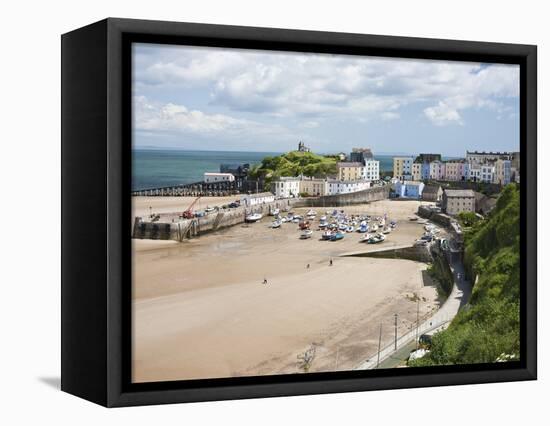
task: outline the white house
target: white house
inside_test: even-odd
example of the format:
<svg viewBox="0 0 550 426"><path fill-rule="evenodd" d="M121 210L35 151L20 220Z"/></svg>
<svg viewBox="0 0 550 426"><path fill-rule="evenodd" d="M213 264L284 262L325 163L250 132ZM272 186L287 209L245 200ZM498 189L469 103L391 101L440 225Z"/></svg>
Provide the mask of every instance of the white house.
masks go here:
<svg viewBox="0 0 550 426"><path fill-rule="evenodd" d="M346 181L336 180L327 180L327 195L345 194L360 191L367 189L371 187L371 183L367 181L359 180Z"/></svg>
<svg viewBox="0 0 550 426"><path fill-rule="evenodd" d="M204 174L204 182L207 183L233 182L235 179L234 175L230 173L207 172L206 172Z"/></svg>
<svg viewBox="0 0 550 426"><path fill-rule="evenodd" d="M481 182L492 183L493 183L494 179L495 170L495 166L490 164L483 164L481 167L481 179L480 177Z"/></svg>
<svg viewBox="0 0 550 426"><path fill-rule="evenodd" d="M468 179L472 181L480 181L481 179L481 166L474 164L476 163L471 163L469 168L468 175Z"/></svg>
<svg viewBox="0 0 550 426"><path fill-rule="evenodd" d="M365 158L364 162L363 175L363 179L367 181L377 181L380 179L379 168L379 161L371 158Z"/></svg>
<svg viewBox="0 0 550 426"><path fill-rule="evenodd" d="M261 205L266 203L273 202L275 198L274 194L269 192L262 192L264 193L252 194L241 194L240 199L241 206L252 207L257 205Z"/></svg>
<svg viewBox="0 0 550 426"><path fill-rule="evenodd" d="M297 197L300 192L300 178L296 177L280 177L272 183L272 189L276 197L281 198L286 198Z"/></svg>

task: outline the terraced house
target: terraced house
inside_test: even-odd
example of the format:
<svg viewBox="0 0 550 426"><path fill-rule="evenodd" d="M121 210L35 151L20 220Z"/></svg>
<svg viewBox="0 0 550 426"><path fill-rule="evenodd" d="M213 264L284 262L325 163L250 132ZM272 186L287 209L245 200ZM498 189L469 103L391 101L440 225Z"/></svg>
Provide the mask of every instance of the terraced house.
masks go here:
<svg viewBox="0 0 550 426"><path fill-rule="evenodd" d="M393 157L393 177L402 180L404 179L409 181L412 177L412 171L413 157Z"/></svg>
<svg viewBox="0 0 550 426"><path fill-rule="evenodd" d="M350 181L363 180L364 173L364 167L363 163L357 162L337 162L338 179L342 181Z"/></svg>

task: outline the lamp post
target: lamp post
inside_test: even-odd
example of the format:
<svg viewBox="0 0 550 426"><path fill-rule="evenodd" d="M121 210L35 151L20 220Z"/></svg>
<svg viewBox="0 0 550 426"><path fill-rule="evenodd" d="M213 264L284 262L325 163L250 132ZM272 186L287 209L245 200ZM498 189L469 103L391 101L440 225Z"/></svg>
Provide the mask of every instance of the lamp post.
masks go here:
<svg viewBox="0 0 550 426"><path fill-rule="evenodd" d="M397 351L397 325L398 313L394 314L394 332L395 330L394 337L394 351Z"/></svg>
<svg viewBox="0 0 550 426"><path fill-rule="evenodd" d="M376 368L378 368L380 361L380 351L381 347L382 329L382 324L381 322L380 327L379 337L378 348L377 361Z"/></svg>
<svg viewBox="0 0 550 426"><path fill-rule="evenodd" d="M417 302L417 312L416 329L416 350L418 350L419 342L418 334L419 330L419 305L420 299L418 299Z"/></svg>

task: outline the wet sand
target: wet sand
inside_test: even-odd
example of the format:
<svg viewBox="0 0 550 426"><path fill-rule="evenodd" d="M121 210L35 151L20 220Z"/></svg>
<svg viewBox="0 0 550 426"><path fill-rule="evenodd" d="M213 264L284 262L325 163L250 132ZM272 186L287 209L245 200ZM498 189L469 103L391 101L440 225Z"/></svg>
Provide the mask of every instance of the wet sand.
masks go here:
<svg viewBox="0 0 550 426"><path fill-rule="evenodd" d="M134 337L133 379L137 382L302 372L297 357L314 344L316 353L310 371L349 370L376 352L380 323L383 328L383 344L392 341L394 312L399 314L399 331L403 332L414 324L416 317L416 302L410 297L415 293L424 300L420 304L422 316L437 306L435 287L425 285L421 276L426 264L411 261L347 257L338 257L343 253L411 243L423 233L422 226L407 220L417 209L419 203L384 201L345 208L346 212L359 212L380 215L386 213L398 222L398 227L381 245L368 245L358 242L361 235L357 233L347 234L344 240L336 242L319 241L321 231L315 231L312 239L300 240L296 224L283 224L280 229L267 228L272 218L265 218L259 223L237 226L181 243L162 241L134 240ZM326 209L317 208L318 218Z"/></svg>

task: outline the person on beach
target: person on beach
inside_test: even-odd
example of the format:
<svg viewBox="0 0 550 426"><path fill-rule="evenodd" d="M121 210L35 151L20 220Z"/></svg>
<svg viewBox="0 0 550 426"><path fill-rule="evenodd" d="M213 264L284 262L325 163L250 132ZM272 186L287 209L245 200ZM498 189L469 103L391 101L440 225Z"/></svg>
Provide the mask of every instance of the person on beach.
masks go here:
<svg viewBox="0 0 550 426"><path fill-rule="evenodd" d="M308 269L310 269L310 264L308 263L306 267Z"/></svg>
<svg viewBox="0 0 550 426"><path fill-rule="evenodd" d="M265 278L264 277L263 284L267 285L268 283L267 279Z"/></svg>
<svg viewBox="0 0 550 426"><path fill-rule="evenodd" d="M329 262L329 266L333 266L333 262L332 257Z"/></svg>

